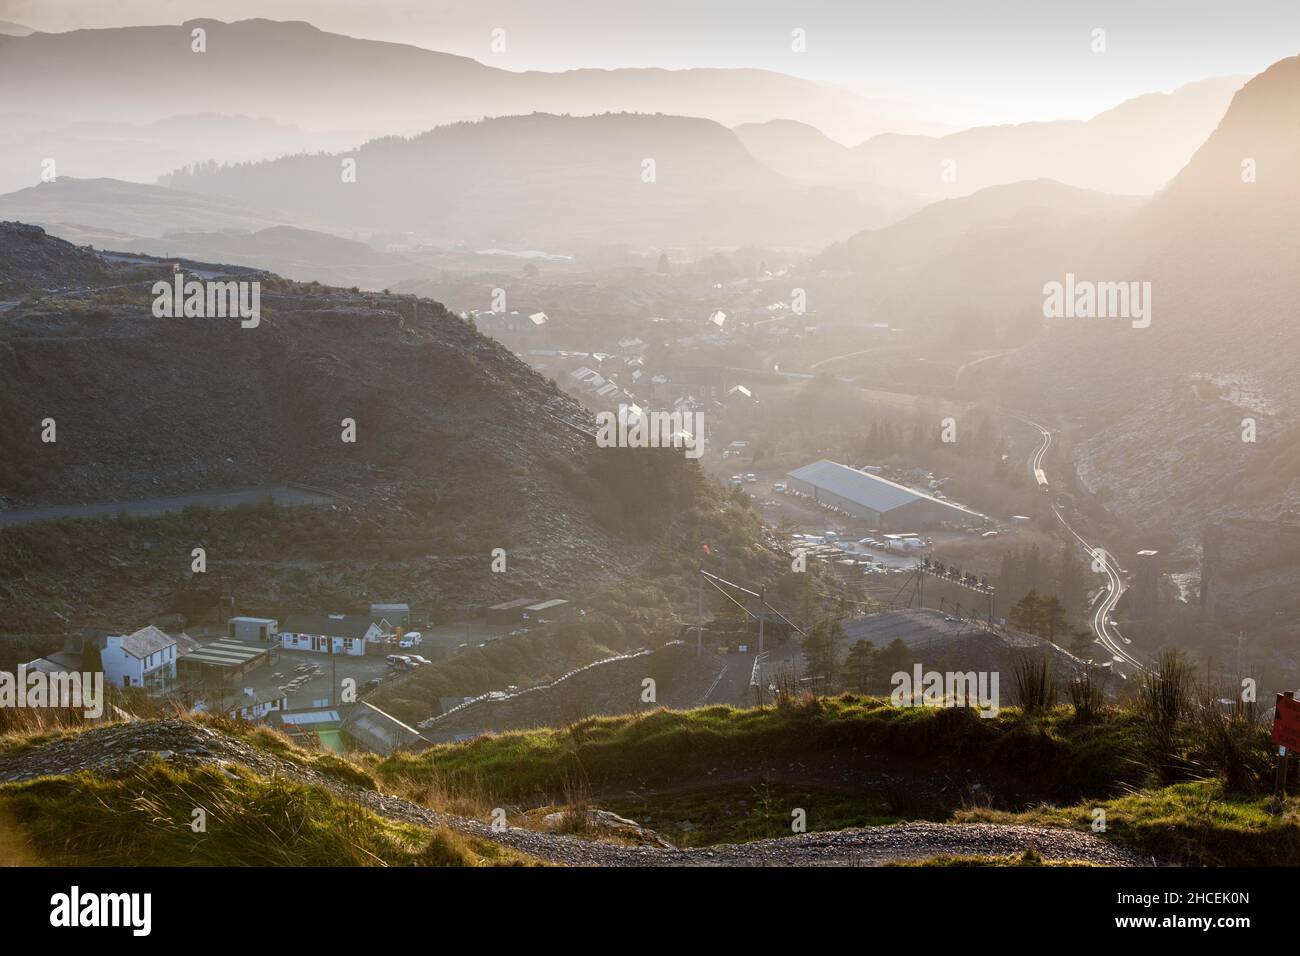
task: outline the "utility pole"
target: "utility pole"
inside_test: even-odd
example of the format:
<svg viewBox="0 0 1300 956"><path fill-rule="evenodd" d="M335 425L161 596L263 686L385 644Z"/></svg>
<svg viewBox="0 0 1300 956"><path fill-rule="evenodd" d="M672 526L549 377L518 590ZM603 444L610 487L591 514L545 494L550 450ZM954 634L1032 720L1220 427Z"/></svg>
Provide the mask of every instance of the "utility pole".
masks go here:
<svg viewBox="0 0 1300 956"><path fill-rule="evenodd" d="M765 702L763 675L764 634L767 605L765 597L765 584L760 589L759 595L760 599L758 635L758 652L755 665L757 672L757 696L759 706L763 706Z"/></svg>
<svg viewBox="0 0 1300 956"><path fill-rule="evenodd" d="M697 605L697 657L702 654L703 590L704 578L704 574L702 560L699 567L698 578Z"/></svg>

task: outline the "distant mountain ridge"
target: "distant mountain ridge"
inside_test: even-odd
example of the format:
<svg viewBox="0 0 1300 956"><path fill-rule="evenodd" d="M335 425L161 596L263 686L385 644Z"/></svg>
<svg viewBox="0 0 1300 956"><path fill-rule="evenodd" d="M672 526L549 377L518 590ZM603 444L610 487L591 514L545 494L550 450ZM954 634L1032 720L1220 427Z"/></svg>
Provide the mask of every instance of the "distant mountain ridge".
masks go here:
<svg viewBox="0 0 1300 956"><path fill-rule="evenodd" d="M814 181L837 185L863 183L934 198L969 194L990 186L1037 179L1051 179L1082 188L1127 195L1155 193L1176 174L1214 129L1246 77L1230 76L1190 83L1170 93L1152 93L1133 98L1086 121L1049 121L972 128L940 137L890 134L879 135L849 149L802 123L780 120L737 127L737 135L761 161L792 177L801 170Z"/></svg>
<svg viewBox="0 0 1300 956"><path fill-rule="evenodd" d="M851 142L883 131L922 132L936 124L913 120L901 105L867 98L835 87L770 71L750 69L629 69L511 72L464 57L404 44L359 39L324 31L301 21L195 19L179 25L134 27L0 38L0 92L40 87L47 112L75 117L143 122L178 112L254 113L311 127L337 128L342 122L373 134L417 132L446 122L536 111L595 113L615 111L659 112L705 116L729 126L789 115ZM206 53L191 52L191 32L206 30Z"/></svg>
<svg viewBox="0 0 1300 956"><path fill-rule="evenodd" d="M693 117L621 113L577 117L538 113L441 126L412 138L384 137L341 155L296 155L269 162L182 170L164 180L170 187L228 197L246 208L277 208L304 226L323 229L412 231L429 240L454 240L557 251L612 242L643 246L764 243L816 249L827 237L846 236L867 223L888 221L892 209L839 191L796 184L756 160L730 130L710 120ZM344 167L355 162L355 182L344 182Z"/></svg>

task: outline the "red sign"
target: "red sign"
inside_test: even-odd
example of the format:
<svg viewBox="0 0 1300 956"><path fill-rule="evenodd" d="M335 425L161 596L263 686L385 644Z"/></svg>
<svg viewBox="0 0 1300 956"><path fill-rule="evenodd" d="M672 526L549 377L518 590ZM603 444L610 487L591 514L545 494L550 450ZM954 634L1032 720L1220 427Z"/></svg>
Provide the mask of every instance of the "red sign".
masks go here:
<svg viewBox="0 0 1300 956"><path fill-rule="evenodd" d="M1290 751L1300 751L1300 700L1280 694L1277 695L1272 737L1273 744L1284 746Z"/></svg>

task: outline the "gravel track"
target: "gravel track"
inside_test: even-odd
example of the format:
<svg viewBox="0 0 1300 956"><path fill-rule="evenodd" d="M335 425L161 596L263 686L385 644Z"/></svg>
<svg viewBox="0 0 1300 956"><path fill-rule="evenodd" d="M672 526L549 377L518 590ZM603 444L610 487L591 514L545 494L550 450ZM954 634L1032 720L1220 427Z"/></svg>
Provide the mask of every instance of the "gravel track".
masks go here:
<svg viewBox="0 0 1300 956"><path fill-rule="evenodd" d="M619 844L517 828L497 832L479 820L436 812L401 798L360 787L293 760L253 747L234 736L185 720L159 720L95 728L70 739L48 741L14 754L0 754L0 784L85 771L108 777L122 775L155 756L180 764L207 764L236 769L243 766L264 777L280 777L327 789L341 798L362 805L388 819L430 827L442 827L491 841L554 864L585 866L873 866L895 861L926 859L938 855L979 856L1018 855L1031 848L1045 859L1118 866L1144 865L1150 862L1084 832L1054 828L1009 825L917 823L796 835L790 837L693 849L673 849Z"/></svg>

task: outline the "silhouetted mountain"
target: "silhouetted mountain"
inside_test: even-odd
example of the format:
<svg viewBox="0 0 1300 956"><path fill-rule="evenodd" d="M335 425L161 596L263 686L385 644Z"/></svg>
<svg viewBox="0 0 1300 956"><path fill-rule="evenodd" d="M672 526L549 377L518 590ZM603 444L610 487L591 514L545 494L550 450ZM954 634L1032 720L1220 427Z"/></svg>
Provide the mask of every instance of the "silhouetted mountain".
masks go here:
<svg viewBox="0 0 1300 956"><path fill-rule="evenodd" d="M1300 56L1273 65L1238 91L1222 122L1165 190L1105 238L1086 278L1151 283L1153 301L1150 328L1135 328L1121 319L1080 319L1049 322L1050 333L1021 353L1007 370L1010 385L1076 415L1088 408L1093 422L1105 422L1078 451L1083 476L1103 475L1111 506L1143 527L1158 520L1194 537L1203 522L1227 515L1274 516L1300 504L1294 469L1280 466L1292 456L1300 413L1300 385L1294 369L1300 338L1295 312L1300 291ZM1242 441L1246 418L1256 423L1257 442Z"/></svg>
<svg viewBox="0 0 1300 956"><path fill-rule="evenodd" d="M1191 83L1169 94L1155 93L1134 98L1085 122L1057 121L973 128L938 138L887 134L870 139L851 151L870 182L921 195L965 195L991 185L1045 178L1084 188L1123 194L1148 194L1164 186L1212 131L1245 78L1233 76Z"/></svg>
<svg viewBox="0 0 1300 956"><path fill-rule="evenodd" d="M227 196L249 208L277 208L300 225L336 229L414 231L425 239L566 250L574 246L619 243L644 246L755 243L814 248L827 236L844 235L884 218L884 211L855 200L844 192L796 185L755 160L731 131L710 120L660 115L623 114L577 117L531 114L440 127L410 139L391 137L373 141L345 155L299 155L265 163L181 171L165 180L173 187ZM355 182L345 182L345 162L355 160Z"/></svg>
<svg viewBox="0 0 1300 956"><path fill-rule="evenodd" d="M228 23L203 18L180 24L0 38L0 90L7 94L39 87L44 112L69 118L145 122L181 112L241 113L269 117L307 127L365 129L371 134L410 133L454 121L534 111L593 113L616 111L658 112L705 116L727 125L785 117L806 121L850 142L884 131L920 132L934 125L914 122L898 104L870 100L831 86L768 71L748 69L635 69L508 72L462 57L402 44L363 40L319 30L307 23L257 19ZM206 30L206 53L192 52L192 30Z"/></svg>

